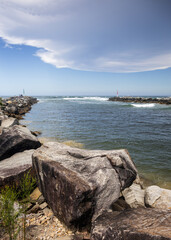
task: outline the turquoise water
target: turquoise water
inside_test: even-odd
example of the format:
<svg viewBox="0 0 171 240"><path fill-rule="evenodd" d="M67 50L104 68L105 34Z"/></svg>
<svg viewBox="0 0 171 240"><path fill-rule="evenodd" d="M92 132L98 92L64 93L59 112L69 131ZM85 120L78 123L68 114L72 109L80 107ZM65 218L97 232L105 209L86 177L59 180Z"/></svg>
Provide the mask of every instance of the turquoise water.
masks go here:
<svg viewBox="0 0 171 240"><path fill-rule="evenodd" d="M136 104L116 102L109 102L107 97L39 97L39 103L33 106L31 112L26 114L25 118L25 122L31 130L37 130L42 132L41 137L47 137L61 142L70 140L83 144L84 148L91 149L116 149L127 148L141 175L153 183L171 189L171 106L155 104Z"/></svg>

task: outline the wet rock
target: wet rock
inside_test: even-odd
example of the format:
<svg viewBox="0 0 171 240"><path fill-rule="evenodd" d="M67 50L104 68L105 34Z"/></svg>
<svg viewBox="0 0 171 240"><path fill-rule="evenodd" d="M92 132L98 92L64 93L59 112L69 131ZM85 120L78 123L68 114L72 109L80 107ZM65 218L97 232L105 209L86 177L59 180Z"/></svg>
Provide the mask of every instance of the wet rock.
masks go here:
<svg viewBox="0 0 171 240"><path fill-rule="evenodd" d="M8 128L15 125L19 125L19 123L18 119L10 117L9 118L2 120L1 125L2 128Z"/></svg>
<svg viewBox="0 0 171 240"><path fill-rule="evenodd" d="M144 201L145 191L143 190L139 184L137 184L133 183L129 188L127 188L124 190L122 192L123 195L127 204L132 208L145 207Z"/></svg>
<svg viewBox="0 0 171 240"><path fill-rule="evenodd" d="M145 201L146 205L154 208L167 209L171 209L171 190L165 189L159 187L154 185L154 186L147 187L145 191Z"/></svg>
<svg viewBox="0 0 171 240"><path fill-rule="evenodd" d="M125 210L119 214L115 212L106 212L99 216L93 224L92 229L91 236L91 240L122 240L171 240L171 211L160 210L156 209L150 209L140 208L138 209L129 209Z"/></svg>
<svg viewBox="0 0 171 240"><path fill-rule="evenodd" d="M131 185L136 177L137 171L129 155L126 150L105 151L99 150L93 151L74 148L56 142L54 143L47 143L39 149L33 154L33 166L36 171L39 187L48 204L56 216L68 226L80 227L90 223L92 218L94 219L101 213L103 209L109 209L113 203L119 198L121 190Z"/></svg>
<svg viewBox="0 0 171 240"><path fill-rule="evenodd" d="M41 146L41 145L37 138L31 134L29 130L28 129L21 126L19 126L15 125L7 129L3 129L1 134L0 135L0 160L2 160L9 157L18 152L22 152L22 151L31 149L35 149Z"/></svg>
<svg viewBox="0 0 171 240"><path fill-rule="evenodd" d="M28 150L23 152L14 154L12 157L0 161L0 187L7 185L16 184L20 182L20 181L28 171L31 171L31 174L34 175L34 172L32 168L32 155L34 151L35 150Z"/></svg>

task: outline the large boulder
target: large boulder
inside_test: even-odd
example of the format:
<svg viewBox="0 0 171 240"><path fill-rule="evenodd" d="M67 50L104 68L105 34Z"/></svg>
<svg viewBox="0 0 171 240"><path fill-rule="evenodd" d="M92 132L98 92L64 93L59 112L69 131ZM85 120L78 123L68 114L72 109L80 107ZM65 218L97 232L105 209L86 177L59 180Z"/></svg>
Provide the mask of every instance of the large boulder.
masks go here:
<svg viewBox="0 0 171 240"><path fill-rule="evenodd" d="M96 220L93 224L91 234L91 240L149 240L171 240L171 211L160 210L156 209L150 209L140 208L138 209L128 209L123 211L119 213L115 212L105 212L100 216Z"/></svg>
<svg viewBox="0 0 171 240"><path fill-rule="evenodd" d="M37 138L33 135L31 133L28 129L19 125L16 125L9 128L6 128L2 129L2 131L0 135L0 160L2 160L9 157L18 152L22 152L22 151L31 149L35 149L41 146L41 145Z"/></svg>
<svg viewBox="0 0 171 240"><path fill-rule="evenodd" d="M141 188L140 184L133 183L130 187L123 190L122 193L124 197L127 204L132 208L145 207L144 200L145 192L146 191Z"/></svg>
<svg viewBox="0 0 171 240"><path fill-rule="evenodd" d="M55 142L46 143L40 148L33 153L33 167L35 168L39 187L45 198L55 215L69 227L78 227L90 223L93 216L93 220L105 209L109 209L113 203L120 197L120 191L129 186L130 186L136 177L137 171L127 151L125 150L115 150L111 151L99 150L86 150L74 148Z"/></svg>
<svg viewBox="0 0 171 240"><path fill-rule="evenodd" d="M171 209L171 190L167 189L164 189L154 185L153 186L147 187L145 191L145 202L147 206L155 208L166 209Z"/></svg>
<svg viewBox="0 0 171 240"><path fill-rule="evenodd" d="M5 185L18 184L20 181L28 171L33 174L32 165L32 155L34 151L35 150L26 150L26 151L14 154L14 155L9 158L0 161L0 188Z"/></svg>

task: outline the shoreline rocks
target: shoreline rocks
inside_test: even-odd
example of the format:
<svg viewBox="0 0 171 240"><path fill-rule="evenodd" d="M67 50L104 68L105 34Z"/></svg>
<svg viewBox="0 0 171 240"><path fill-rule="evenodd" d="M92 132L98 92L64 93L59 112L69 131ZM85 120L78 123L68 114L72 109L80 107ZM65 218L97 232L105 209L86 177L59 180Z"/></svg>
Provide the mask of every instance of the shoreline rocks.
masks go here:
<svg viewBox="0 0 171 240"><path fill-rule="evenodd" d="M154 103L163 104L170 105L171 103L171 97L161 98L153 98L137 97L110 97L108 101L126 102L141 103Z"/></svg>
<svg viewBox="0 0 171 240"><path fill-rule="evenodd" d="M23 152L17 153L15 154L9 158L0 161L0 188L6 185L10 185L13 184L17 185L24 176L24 174L25 174L30 171L30 174L35 175L32 168L32 155L34 151L34 150L30 149L32 150L27 150Z"/></svg>
<svg viewBox="0 0 171 240"><path fill-rule="evenodd" d="M35 149L41 146L41 144L37 138L31 133L29 129L20 125L18 119L22 118L22 115L31 109L31 105L37 102L37 99L30 97L26 97L20 96L1 100L2 104L0 107L0 188L6 185L18 184L26 172L30 171L30 174L35 175L35 174L32 168L32 155Z"/></svg>
<svg viewBox="0 0 171 240"><path fill-rule="evenodd" d="M41 145L37 138L25 127L23 127L19 125L16 125L11 127L2 129L2 133L0 135L0 160L11 157L14 153L25 151L23 150L35 149L41 146Z"/></svg>
<svg viewBox="0 0 171 240"><path fill-rule="evenodd" d="M46 200L56 216L68 226L78 229L90 224L91 224L91 219L95 219L104 210L110 209L113 202L115 202L120 196L120 192L125 188L130 186L135 179L137 174L137 171L131 159L126 150L115 150L111 151L99 150L86 150L69 147L69 146L55 142L50 142L45 144L34 152L33 157L33 166L35 170L38 181L38 185Z"/></svg>
<svg viewBox="0 0 171 240"><path fill-rule="evenodd" d="M171 211L171 190L161 188L157 186L153 185L146 188L145 193L145 202L147 206L154 208L165 209L170 209Z"/></svg>

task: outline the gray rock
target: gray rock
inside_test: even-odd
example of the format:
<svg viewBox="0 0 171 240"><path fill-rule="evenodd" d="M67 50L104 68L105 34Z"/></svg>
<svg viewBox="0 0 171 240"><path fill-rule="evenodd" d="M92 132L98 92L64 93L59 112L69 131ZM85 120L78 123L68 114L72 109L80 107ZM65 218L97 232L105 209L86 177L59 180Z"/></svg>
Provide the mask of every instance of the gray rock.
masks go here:
<svg viewBox="0 0 171 240"><path fill-rule="evenodd" d="M123 211L119 213L113 212L105 212L100 216L96 220L93 224L91 234L91 240L171 240L171 212L169 209L168 211L155 209L150 209L140 208L138 209L128 209Z"/></svg>
<svg viewBox="0 0 171 240"><path fill-rule="evenodd" d="M127 188L124 190L122 192L123 195L127 204L132 208L145 207L144 200L145 195L145 191L143 190L139 184L137 184L133 183L129 188Z"/></svg>
<svg viewBox="0 0 171 240"><path fill-rule="evenodd" d="M74 148L56 142L52 143L47 143L39 149L34 152L33 157L33 167L35 168L40 190L44 196L48 204L51 208L56 216L68 226L73 226L75 227L86 224L91 222L92 215L94 220L104 209L109 209L113 203L119 198L121 189L130 186L136 177L137 171L129 155L126 150L105 151L101 150L96 150L92 151Z"/></svg>
<svg viewBox="0 0 171 240"><path fill-rule="evenodd" d="M154 186L147 187L145 191L145 201L146 205L154 208L167 209L171 209L171 190L165 189L159 187L154 185Z"/></svg>
<svg viewBox="0 0 171 240"><path fill-rule="evenodd" d="M1 127L4 128L8 128L15 125L19 125L19 123L18 119L10 117L6 119L4 119L1 123Z"/></svg>
<svg viewBox="0 0 171 240"><path fill-rule="evenodd" d="M4 120L8 119L8 116L3 114L4 115L0 115L0 121L2 122Z"/></svg>
<svg viewBox="0 0 171 240"><path fill-rule="evenodd" d="M18 125L16 125L9 128L4 128L1 133L0 136L0 160L2 160L9 157L18 152L22 152L22 151L31 149L35 149L41 146L41 145L37 138L31 134L29 130L28 129Z"/></svg>
<svg viewBox="0 0 171 240"><path fill-rule="evenodd" d="M24 177L24 173L25 175L30 170L33 175L32 164L32 155L34 151L35 150L26 150L26 151L19 153L14 154L12 157L0 161L0 187L7 185L16 184Z"/></svg>

